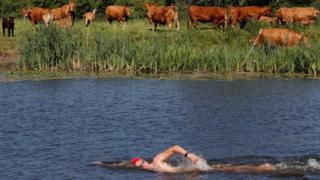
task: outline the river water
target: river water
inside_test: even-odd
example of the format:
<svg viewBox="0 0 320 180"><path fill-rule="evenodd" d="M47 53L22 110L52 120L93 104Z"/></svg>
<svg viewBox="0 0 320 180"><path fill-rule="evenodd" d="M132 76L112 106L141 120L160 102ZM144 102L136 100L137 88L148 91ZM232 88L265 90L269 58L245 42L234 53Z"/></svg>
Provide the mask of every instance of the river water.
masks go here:
<svg viewBox="0 0 320 180"><path fill-rule="evenodd" d="M279 179L320 179L320 80L294 79L290 80L276 79L236 80L229 81L221 80L174 80L107 78L81 78L77 79L0 82L0 179L165 179ZM189 151L199 155L207 160L209 164L259 164L267 162L280 168L281 172L267 174L206 172L171 174L155 173L129 168L107 168L90 165L91 161L103 161L107 163L114 163L126 161L138 155L150 161L154 155L175 144L181 145ZM182 157L173 157L173 163L181 163Z"/></svg>

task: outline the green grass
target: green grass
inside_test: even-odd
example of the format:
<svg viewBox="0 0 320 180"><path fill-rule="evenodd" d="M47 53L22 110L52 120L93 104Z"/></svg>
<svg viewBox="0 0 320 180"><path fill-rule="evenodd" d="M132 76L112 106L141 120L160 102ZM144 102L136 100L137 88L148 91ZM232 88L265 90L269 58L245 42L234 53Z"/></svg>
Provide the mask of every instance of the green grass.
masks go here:
<svg viewBox="0 0 320 180"><path fill-rule="evenodd" d="M320 37L320 24L305 27L293 24L290 28L308 35L310 40L311 48L302 45L290 48L265 48L255 47L250 55L245 59L251 46L249 40L263 27L269 27L269 25L257 22L249 22L244 29L229 29L225 32L218 28L212 28L211 24L200 24L199 28L192 30L187 30L185 18L180 23L182 28L178 33L174 28L171 32L164 26L160 26L158 32L151 32L151 26L146 19L140 20L135 19L130 21L126 27L117 24L109 25L102 21L97 21L89 28L84 27L83 21L77 21L73 30L64 29L54 26L47 28L39 25L38 32L34 33L29 22L20 20L17 21L17 40L9 40L7 45L1 43L0 50L15 49L20 53L18 67L22 70L51 71L90 71L102 72L106 71L127 72L145 72L149 73L170 72L214 72L219 73L242 72L289 73L304 73L316 76L320 70L320 45L318 41Z"/></svg>

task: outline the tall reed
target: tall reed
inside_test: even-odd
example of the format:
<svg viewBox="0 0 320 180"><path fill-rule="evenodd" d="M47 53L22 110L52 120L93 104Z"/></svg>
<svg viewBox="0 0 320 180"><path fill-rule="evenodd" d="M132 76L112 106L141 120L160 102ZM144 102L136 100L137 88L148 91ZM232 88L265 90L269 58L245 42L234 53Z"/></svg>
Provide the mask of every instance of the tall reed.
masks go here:
<svg viewBox="0 0 320 180"><path fill-rule="evenodd" d="M183 72L190 71L213 72L239 72L243 71L256 72L274 72L281 73L285 72L296 73L308 73L316 76L320 69L320 57L319 53L320 47L319 43L314 43L309 47L302 45L290 48L267 48L255 47L246 60L245 58L251 46L249 40L259 29L257 28L250 31L237 29L233 30L230 29L225 32L221 29L212 29L211 27L206 29L183 30L179 32L173 31L169 31L163 28L158 32L152 32L142 24L134 24L125 28L108 26L104 23L96 22L91 29L87 29L79 25L72 29L62 29L53 25L48 28L40 26L37 32L33 33L25 33L21 40L19 49L21 54L21 60L19 66L22 69L37 70L59 70L70 71L74 70L83 71L127 71L148 72L152 73L157 72ZM310 27L310 37L314 36L318 37L317 32Z"/></svg>

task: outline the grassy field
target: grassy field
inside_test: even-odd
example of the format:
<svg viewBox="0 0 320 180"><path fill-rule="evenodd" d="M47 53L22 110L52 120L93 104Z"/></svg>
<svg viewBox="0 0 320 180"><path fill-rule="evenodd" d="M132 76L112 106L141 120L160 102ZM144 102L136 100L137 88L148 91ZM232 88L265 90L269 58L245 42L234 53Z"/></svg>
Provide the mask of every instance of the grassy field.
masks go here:
<svg viewBox="0 0 320 180"><path fill-rule="evenodd" d="M70 30L52 26L48 28L40 26L38 32L34 33L29 22L22 20L16 20L16 38L0 37L0 53L6 52L10 58L9 62L14 62L18 70L53 71L76 71L103 72L107 71L118 72L144 72L148 73L171 72L205 72L222 73L245 72L284 73L301 73L316 76L320 70L320 45L319 41L320 35L320 23L306 27L295 25L289 27L306 35L309 39L311 47L301 45L290 48L267 48L255 47L251 54L247 55L251 47L249 40L256 35L260 28L271 26L257 22L249 22L244 29L229 29L225 32L218 28L212 28L211 24L201 24L199 28L192 30L187 30L187 22L183 18L180 23L182 28L178 33L174 28L171 32L164 26L160 27L158 32L151 32L151 26L146 19L140 20L130 20L126 27L117 24L109 25L102 21L97 21L89 28L84 27L83 21L77 21L74 28ZM1 65L5 66L6 62L2 60Z"/></svg>

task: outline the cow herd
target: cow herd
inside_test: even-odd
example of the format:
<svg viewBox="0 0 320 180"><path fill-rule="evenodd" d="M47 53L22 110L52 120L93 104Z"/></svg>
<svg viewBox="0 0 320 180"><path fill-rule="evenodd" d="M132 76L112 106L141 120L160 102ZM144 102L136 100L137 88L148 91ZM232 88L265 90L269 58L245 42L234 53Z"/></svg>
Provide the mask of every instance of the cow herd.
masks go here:
<svg viewBox="0 0 320 180"><path fill-rule="evenodd" d="M22 10L22 14L24 17L29 19L32 24L34 30L36 30L36 25L41 22L42 22L46 25L47 25L52 22L53 22L61 26L64 26L69 27L73 26L75 18L75 12L76 4L72 2L66 4L61 7L57 8L51 8L53 9L47 8L36 7L30 8L23 8Z"/></svg>
<svg viewBox="0 0 320 180"><path fill-rule="evenodd" d="M271 7L248 6L240 7L213 7L195 6L191 5L187 7L188 21L188 28L195 28L199 22L208 22L217 27L224 27L225 30L228 26L235 28L238 23L242 25L251 20L263 21L272 24L284 24L299 23L303 25L309 25L315 22L320 11L313 7L302 7L280 8L273 14ZM36 25L41 22L47 25L52 22L57 24L62 27L70 27L74 25L76 4L72 2L68 3L59 8L43 8L39 7L27 8L22 8L22 15L30 20L34 30L36 30ZM170 29L175 25L178 31L180 28L178 10L176 6L172 5L164 7L158 6L151 3L146 3L142 0L143 5L147 11L146 15L152 27L152 31L156 31L159 24L167 25ZM302 42L307 43L307 38L299 33L293 31L289 29L271 28L260 30L258 36L254 39L254 44L260 44L265 41L268 41L273 44L284 46L289 46L294 45L301 41ZM119 22L127 22L131 13L130 7L112 5L106 7L105 10L106 19L110 24L115 20ZM92 12L88 12L83 15L85 19L85 25L89 26L95 19L96 8ZM13 32L14 21L13 23L8 19L3 19L3 34L6 27Z"/></svg>

